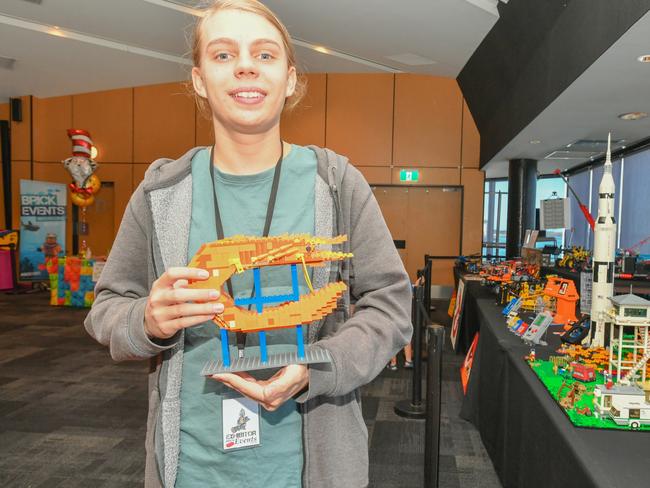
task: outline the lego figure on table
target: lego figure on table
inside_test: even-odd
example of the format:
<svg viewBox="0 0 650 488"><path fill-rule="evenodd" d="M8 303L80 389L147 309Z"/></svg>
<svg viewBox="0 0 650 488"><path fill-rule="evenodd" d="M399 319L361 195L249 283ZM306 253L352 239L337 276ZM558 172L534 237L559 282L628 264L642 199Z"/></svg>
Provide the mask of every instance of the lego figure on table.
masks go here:
<svg viewBox="0 0 650 488"><path fill-rule="evenodd" d="M192 148L177 160L161 159L152 164L126 208L120 229L95 289L96 299L84 325L91 335L108 347L115 360L151 360L145 487L246 486L250 488L368 486L368 435L361 415L359 388L376 377L393 355L410 341L410 282L371 189L357 169L332 151L286 143L281 139L280 122L284 110L296 105L305 89L297 75L295 53L286 29L264 3L254 0L220 0L204 8L194 31L192 82L200 107L212 122L214 146ZM226 330L228 354L238 359L241 344L245 356L260 355L263 345L259 333L238 335L249 304L254 313L261 297L293 294L293 271L266 264L257 277L247 266L245 252L229 266L245 270L231 275L232 294L225 284L229 297L241 303L231 310L220 289L191 287L194 282L209 282L222 267L187 266L203 244L250 235L264 241L286 234L305 234L330 239L345 235L348 239L324 250L354 255L350 259L326 262L308 271L315 292L341 281L345 287L331 314L309 324L304 335L305 346L328 353L332 363L311 365L291 364L272 371L200 375L206 361L224 359L221 331ZM265 334L270 355L296 351L296 330L282 328ZM256 443L230 448L243 437L228 438L242 408L246 408L248 434L254 426ZM300 297L311 293L305 274L297 276ZM349 315L349 302L355 302L355 314ZM233 328L227 315L236 314Z"/></svg>

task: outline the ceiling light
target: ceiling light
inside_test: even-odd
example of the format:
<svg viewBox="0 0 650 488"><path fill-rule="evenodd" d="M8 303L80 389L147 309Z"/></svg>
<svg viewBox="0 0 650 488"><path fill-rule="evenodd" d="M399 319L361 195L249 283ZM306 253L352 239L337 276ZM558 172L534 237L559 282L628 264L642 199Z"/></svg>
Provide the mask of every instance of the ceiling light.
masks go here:
<svg viewBox="0 0 650 488"><path fill-rule="evenodd" d="M322 46L316 46L312 49L315 51L325 54L330 54L330 51L326 48Z"/></svg>
<svg viewBox="0 0 650 488"><path fill-rule="evenodd" d="M644 63L650 63L650 54L645 54L647 55L642 55L637 58L638 61Z"/></svg>
<svg viewBox="0 0 650 488"><path fill-rule="evenodd" d="M532 144L539 144L543 141L539 140L530 140L529 143Z"/></svg>
<svg viewBox="0 0 650 488"><path fill-rule="evenodd" d="M628 112L630 113L626 113L618 115L618 118L625 120L632 121L642 119L647 117L649 115L645 112Z"/></svg>
<svg viewBox="0 0 650 488"><path fill-rule="evenodd" d="M97 158L98 152L98 151L96 146L92 146L91 149L91 159L95 160Z"/></svg>

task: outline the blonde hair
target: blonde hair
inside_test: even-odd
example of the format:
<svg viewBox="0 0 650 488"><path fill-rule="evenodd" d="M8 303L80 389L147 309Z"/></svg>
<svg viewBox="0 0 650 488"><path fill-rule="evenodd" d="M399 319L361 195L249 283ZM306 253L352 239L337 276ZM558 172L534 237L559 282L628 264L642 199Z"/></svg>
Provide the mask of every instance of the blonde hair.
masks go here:
<svg viewBox="0 0 650 488"><path fill-rule="evenodd" d="M192 61L195 67L201 67L201 50L204 22L213 15L220 11L227 10L237 10L256 14L264 18L272 24L280 32L287 57L288 67L296 67L297 80L294 93L285 99L284 111L290 111L298 105L306 93L307 87L307 80L298 70L294 47L287 29L277 16L267 7L258 0L215 0L204 9L204 15L198 19L194 26L191 44ZM194 97L199 111L208 119L212 118L206 99L193 90Z"/></svg>

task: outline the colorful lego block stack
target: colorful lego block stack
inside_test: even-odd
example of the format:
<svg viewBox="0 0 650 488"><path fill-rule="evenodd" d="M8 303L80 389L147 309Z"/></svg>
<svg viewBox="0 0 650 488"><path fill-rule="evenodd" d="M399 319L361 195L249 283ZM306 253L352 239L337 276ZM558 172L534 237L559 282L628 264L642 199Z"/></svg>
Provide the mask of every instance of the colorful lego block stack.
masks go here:
<svg viewBox="0 0 650 488"><path fill-rule="evenodd" d="M89 308L92 304L94 300L94 287L95 283L92 281L93 273L94 260L89 260L78 257L60 257L53 259L49 259L46 264L50 279L51 297L50 304L56 306L70 306L80 308Z"/></svg>

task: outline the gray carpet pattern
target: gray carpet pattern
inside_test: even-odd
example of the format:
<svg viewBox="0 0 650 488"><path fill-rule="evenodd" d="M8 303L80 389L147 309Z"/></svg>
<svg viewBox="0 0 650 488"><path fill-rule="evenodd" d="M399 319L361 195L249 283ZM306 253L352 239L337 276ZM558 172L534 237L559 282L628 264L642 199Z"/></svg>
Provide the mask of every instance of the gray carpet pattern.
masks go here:
<svg viewBox="0 0 650 488"><path fill-rule="evenodd" d="M142 486L146 411L146 374L148 367L145 362L114 363L106 350L86 335L82 323L87 311L49 306L47 292L25 295L0 295L0 486L24 488L87 487L126 488ZM423 485L424 422L402 419L393 413L394 402L409 397L410 371L400 368L397 372L385 371L363 390L363 410L370 436L371 488L419 487ZM441 434L440 487L501 487L476 430L470 424L458 418L462 394L457 376L461 358L446 352L444 359ZM438 320L448 320L442 313ZM439 309L447 310L442 302Z"/></svg>

